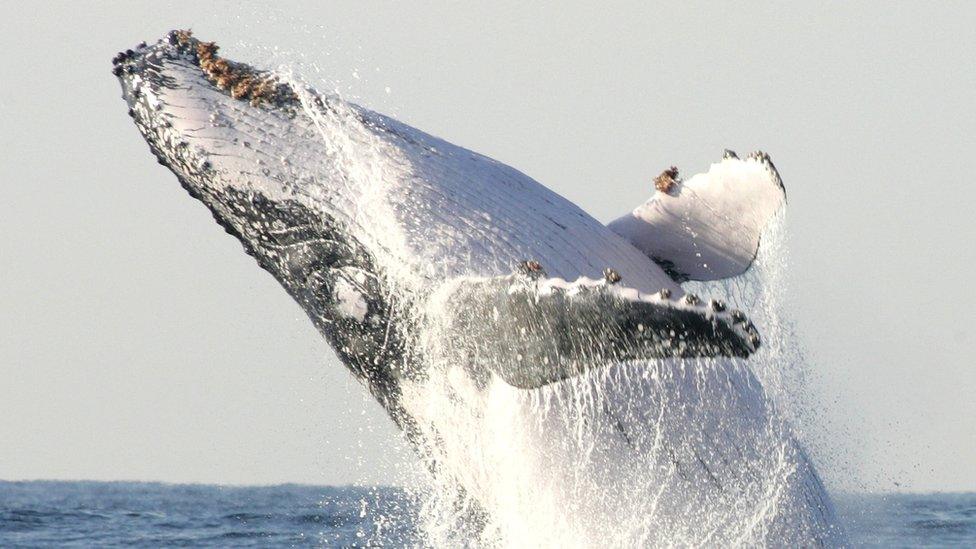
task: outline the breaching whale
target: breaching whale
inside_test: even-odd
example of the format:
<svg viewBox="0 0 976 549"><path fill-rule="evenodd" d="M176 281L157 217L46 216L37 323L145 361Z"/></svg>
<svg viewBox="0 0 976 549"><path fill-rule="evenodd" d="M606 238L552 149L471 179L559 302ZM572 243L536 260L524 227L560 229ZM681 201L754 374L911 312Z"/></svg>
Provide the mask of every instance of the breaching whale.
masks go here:
<svg viewBox="0 0 976 549"><path fill-rule="evenodd" d="M510 167L333 96L320 95L302 82L220 57L216 44L200 41L185 31L173 31L156 43L121 52L112 62L131 116L153 153L303 308L343 362L379 402L431 466L436 483L456 497L440 511L462 522L477 513L479 526L466 533L489 543L550 544L831 544L838 540L831 503L805 452L775 415L747 361L761 346L760 333L744 313L715 298L706 300L682 290L681 282L715 280L743 274L754 260L764 225L785 203L785 190L775 167L764 152L739 158L730 150L705 173L683 180L673 167L659 175L650 200L606 226L561 196Z"/></svg>

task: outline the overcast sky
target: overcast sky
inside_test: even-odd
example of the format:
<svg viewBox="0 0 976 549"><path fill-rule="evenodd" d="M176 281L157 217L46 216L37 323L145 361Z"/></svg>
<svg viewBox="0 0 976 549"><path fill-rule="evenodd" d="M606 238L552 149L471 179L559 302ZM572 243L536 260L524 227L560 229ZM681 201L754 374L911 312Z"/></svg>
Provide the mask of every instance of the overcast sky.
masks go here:
<svg viewBox="0 0 976 549"><path fill-rule="evenodd" d="M0 80L0 478L130 479L230 483L397 483L397 464L412 459L379 407L346 372L294 302L154 159L126 114L109 61L116 52L183 26L223 46L222 54L245 61L298 60L314 81L419 128L517 167L607 222L648 198L652 177L673 163L688 174L705 170L725 149L770 151L787 185L792 245L789 289L832 452L828 481L882 489L976 490L976 363L973 359L976 255L976 183L971 165L976 144L976 10L964 3L912 8L905 3L818 5L793 13L774 3L726 8L711 4L641 9L496 6L330 3L311 8L199 7L197 3L55 3L35 7L0 1Z"/></svg>

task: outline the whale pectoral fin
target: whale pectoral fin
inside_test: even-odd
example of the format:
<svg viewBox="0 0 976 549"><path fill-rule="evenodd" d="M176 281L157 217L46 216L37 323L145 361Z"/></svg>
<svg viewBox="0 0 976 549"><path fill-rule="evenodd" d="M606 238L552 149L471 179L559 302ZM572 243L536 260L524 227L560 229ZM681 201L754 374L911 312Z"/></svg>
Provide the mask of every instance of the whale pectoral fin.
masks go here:
<svg viewBox="0 0 976 549"><path fill-rule="evenodd" d="M657 294L648 295L603 281L581 280L571 284L559 279L531 278L515 275L489 279L463 279L452 281L435 298L431 316L440 331L434 329L434 354L449 364L467 364L474 374L483 376L492 371L512 386L527 389L535 388L574 376L590 368L619 361L662 358L716 357L748 357L759 346L757 329L738 311L727 312L719 301L703 306L697 298L686 296L679 302Z"/></svg>
<svg viewBox="0 0 976 549"><path fill-rule="evenodd" d="M609 224L610 229L627 240L657 262L678 282L689 280L713 280L731 277L744 273L755 259L763 229L787 200L783 183L769 156L760 151L740 160L732 151L727 151L723 160L712 165L707 173L696 175L686 181L679 180L676 168L667 170L655 179L655 192L647 202Z"/></svg>

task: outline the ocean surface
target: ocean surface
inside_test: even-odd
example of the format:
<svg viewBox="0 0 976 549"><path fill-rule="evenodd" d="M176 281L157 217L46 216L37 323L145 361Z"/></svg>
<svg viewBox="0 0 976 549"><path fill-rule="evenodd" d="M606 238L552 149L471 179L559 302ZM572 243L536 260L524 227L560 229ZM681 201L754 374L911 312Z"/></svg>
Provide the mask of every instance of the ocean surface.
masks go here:
<svg viewBox="0 0 976 549"><path fill-rule="evenodd" d="M31 481L27 482L0 482L0 548L59 546L83 547L134 546L287 547L298 546L345 547L424 545L414 525L420 505L406 492L397 488L333 487L289 485L266 487L227 487L204 485L173 485L156 483ZM838 510L844 519L852 546L867 547L976 547L976 493L915 495L835 495Z"/></svg>

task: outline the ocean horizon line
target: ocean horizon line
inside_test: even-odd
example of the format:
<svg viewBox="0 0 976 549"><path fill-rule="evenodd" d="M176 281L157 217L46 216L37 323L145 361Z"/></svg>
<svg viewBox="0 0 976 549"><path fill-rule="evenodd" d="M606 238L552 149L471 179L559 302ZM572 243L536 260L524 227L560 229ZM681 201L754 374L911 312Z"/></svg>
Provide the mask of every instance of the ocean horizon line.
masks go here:
<svg viewBox="0 0 976 549"><path fill-rule="evenodd" d="M34 478L8 479L0 478L0 486L12 484L67 484L136 485L166 487L200 487L225 489L266 489L283 488L367 490L374 489L384 489L410 491L409 486L398 484L359 484L355 483L333 484L324 484L288 481L284 482L252 483L184 481L118 479L88 479ZM976 495L976 489L968 490L922 490L900 489L887 491L877 490L860 490L836 489L831 492L841 496L949 496L969 496Z"/></svg>

